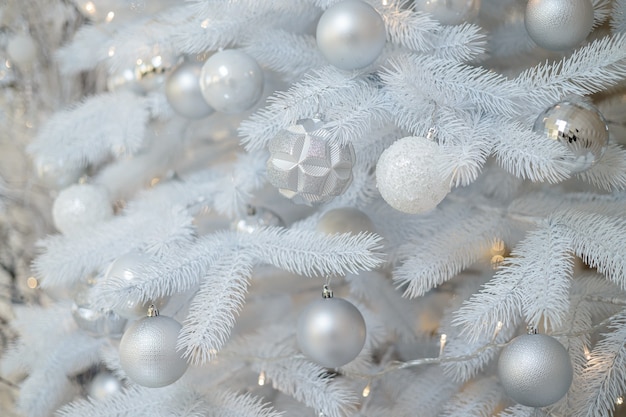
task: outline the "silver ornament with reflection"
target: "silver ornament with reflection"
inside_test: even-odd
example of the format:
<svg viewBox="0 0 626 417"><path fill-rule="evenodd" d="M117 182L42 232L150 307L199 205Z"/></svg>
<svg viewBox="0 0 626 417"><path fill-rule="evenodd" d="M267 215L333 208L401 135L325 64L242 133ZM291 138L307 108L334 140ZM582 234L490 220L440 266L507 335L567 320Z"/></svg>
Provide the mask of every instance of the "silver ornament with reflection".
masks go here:
<svg viewBox="0 0 626 417"><path fill-rule="evenodd" d="M534 125L534 131L545 136L550 139L558 141L568 147L573 153L573 158L567 162L572 173L582 172L592 167L603 155L608 147L609 139L609 134L607 122L595 106L585 101L564 101L556 104L544 111L537 119Z"/></svg>
<svg viewBox="0 0 626 417"><path fill-rule="evenodd" d="M282 227L285 225L283 220L273 211L262 207L254 206L248 206L245 216L237 220L231 225L231 229L243 233L253 233L259 229L265 227Z"/></svg>
<svg viewBox="0 0 626 417"><path fill-rule="evenodd" d="M200 119L210 115L214 111L205 100L200 89L200 78L203 62L190 59L184 61L169 74L166 80L165 87L165 91L168 102L177 114L190 119Z"/></svg>

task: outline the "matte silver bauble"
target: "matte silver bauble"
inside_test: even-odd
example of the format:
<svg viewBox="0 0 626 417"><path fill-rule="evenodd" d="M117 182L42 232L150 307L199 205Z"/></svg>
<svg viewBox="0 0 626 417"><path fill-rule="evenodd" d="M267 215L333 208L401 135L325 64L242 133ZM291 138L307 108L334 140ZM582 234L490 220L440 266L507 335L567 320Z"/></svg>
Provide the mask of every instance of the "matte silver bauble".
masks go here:
<svg viewBox="0 0 626 417"><path fill-rule="evenodd" d="M343 145L336 143L329 143L330 132L323 127L324 123L317 119L305 119L299 121L294 125L281 131L269 143L270 157L267 164L267 177L270 183L278 188L279 192L296 203L308 205L327 202L336 196L342 195L352 182L352 168L356 159L353 147L350 143Z"/></svg>
<svg viewBox="0 0 626 417"><path fill-rule="evenodd" d="M414 0L415 10L430 13L436 20L445 25L456 25L470 21L478 15L480 7L480 0Z"/></svg>
<svg viewBox="0 0 626 417"><path fill-rule="evenodd" d="M595 106L585 101L565 101L558 103L544 111L537 119L534 125L534 131L545 136L550 139L558 141L568 147L573 153L572 159L567 161L571 172L578 173L590 169L604 154L609 144L609 132L607 122Z"/></svg>
<svg viewBox="0 0 626 417"><path fill-rule="evenodd" d="M187 370L188 364L176 349L177 339L182 326L175 320L169 317L160 315L152 317L145 317L136 321L130 325L122 337L119 348L121 367L129 378L136 383L143 386L153 388L167 386L178 380Z"/></svg>
<svg viewBox="0 0 626 417"><path fill-rule="evenodd" d="M98 400L104 400L111 396L120 393L123 387L121 381L111 373L107 371L102 371L95 376L89 385L87 393L89 397Z"/></svg>
<svg viewBox="0 0 626 417"><path fill-rule="evenodd" d="M107 189L103 186L91 184L79 184L68 187L62 190L54 201L52 211L54 226L64 234L70 234L83 228L93 226L110 219L113 215L113 210Z"/></svg>
<svg viewBox="0 0 626 417"><path fill-rule="evenodd" d="M561 399L568 391L573 379L573 369L569 355L565 348L553 337L542 334L526 334L513 339L502 351L498 363L498 372L501 383L506 393L514 400L520 404L531 407L544 407L555 403Z"/></svg>
<svg viewBox="0 0 626 417"><path fill-rule="evenodd" d="M395 142L381 154L376 167L376 177L377 187L382 197L389 205L397 210L411 214L422 213L432 210L443 200L450 190L449 180L445 178L441 170L443 154L438 144L426 138L420 137L405 137Z"/></svg>
<svg viewBox="0 0 626 417"><path fill-rule="evenodd" d="M244 233L253 233L258 230L265 227L284 227L284 222L274 211L261 207L249 206L245 216L235 221L232 225L231 229Z"/></svg>
<svg viewBox="0 0 626 417"><path fill-rule="evenodd" d="M205 100L215 110L226 113L239 113L250 109L260 100L264 86L264 75L257 62L245 52L238 50L224 50L213 55L205 62L202 68L200 78L200 89Z"/></svg>
<svg viewBox="0 0 626 417"><path fill-rule="evenodd" d="M361 232L372 232L374 228L372 221L365 213L357 209L349 207L344 207L342 208L332 209L322 215L317 225L316 230L326 234L347 233L357 234Z"/></svg>
<svg viewBox="0 0 626 417"><path fill-rule="evenodd" d="M128 282L136 280L139 276L141 267L151 262L150 257L139 251L132 251L119 257L110 264L105 272L105 279L122 279ZM163 308L170 297L161 297L154 300L148 300L143 302L137 301L128 301L122 305L113 308L113 311L120 316L129 319L135 319L145 316L150 305L154 305L157 309Z"/></svg>
<svg viewBox="0 0 626 417"><path fill-rule="evenodd" d="M112 311L104 311L93 307L88 295L88 291L86 289L78 292L74 297L74 302L71 308L71 312L74 319L79 328L86 332L90 335L96 337L120 337L124 331L127 320L119 316Z"/></svg>
<svg viewBox="0 0 626 417"><path fill-rule="evenodd" d="M301 313L297 326L297 342L302 352L313 361L325 367L334 368L342 366L350 362L358 356L364 346L366 335L366 328L364 319L360 312L352 303L340 298L325 298L314 301Z"/></svg>
<svg viewBox="0 0 626 417"><path fill-rule="evenodd" d="M383 20L379 13L370 5L360 0L347 0L335 4L326 10L322 15L317 26L316 36L318 48L327 60L333 65L344 70L351 70L363 68L373 63L380 55L386 43L386 32Z"/></svg>
<svg viewBox="0 0 626 417"><path fill-rule="evenodd" d="M203 63L196 60L187 60L182 63L168 75L165 86L165 91L168 102L177 114L190 119L201 119L211 114L214 110L205 101L200 88L200 76Z"/></svg>
<svg viewBox="0 0 626 417"><path fill-rule="evenodd" d="M526 7L525 16L525 26L530 37L540 46L546 49L559 51L575 47L582 43L589 34L592 28L594 20L594 12L592 0L529 0Z"/></svg>

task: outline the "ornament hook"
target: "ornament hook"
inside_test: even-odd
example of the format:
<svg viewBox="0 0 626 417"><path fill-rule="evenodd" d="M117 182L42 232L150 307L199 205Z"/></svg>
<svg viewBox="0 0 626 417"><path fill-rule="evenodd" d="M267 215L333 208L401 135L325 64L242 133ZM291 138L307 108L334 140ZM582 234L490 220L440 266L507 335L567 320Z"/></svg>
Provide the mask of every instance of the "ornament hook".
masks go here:
<svg viewBox="0 0 626 417"><path fill-rule="evenodd" d="M159 311L158 310L155 306L154 304L151 304L148 309L147 316L150 317L154 317L159 315Z"/></svg>
<svg viewBox="0 0 626 417"><path fill-rule="evenodd" d="M322 297L326 299L327 298L333 298L333 293L328 284L325 284L323 287Z"/></svg>
<svg viewBox="0 0 626 417"><path fill-rule="evenodd" d="M537 334L538 332L536 327L529 325L528 325L526 329L527 330L527 334L532 335Z"/></svg>

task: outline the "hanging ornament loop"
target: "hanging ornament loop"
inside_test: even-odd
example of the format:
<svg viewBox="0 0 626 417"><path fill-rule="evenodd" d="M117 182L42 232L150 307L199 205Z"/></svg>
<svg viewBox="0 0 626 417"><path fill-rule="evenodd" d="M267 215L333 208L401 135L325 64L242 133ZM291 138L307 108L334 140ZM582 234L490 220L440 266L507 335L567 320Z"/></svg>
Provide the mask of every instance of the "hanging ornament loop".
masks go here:
<svg viewBox="0 0 626 417"><path fill-rule="evenodd" d="M327 284L323 286L323 289L322 296L324 299L333 298L333 293L328 284Z"/></svg>

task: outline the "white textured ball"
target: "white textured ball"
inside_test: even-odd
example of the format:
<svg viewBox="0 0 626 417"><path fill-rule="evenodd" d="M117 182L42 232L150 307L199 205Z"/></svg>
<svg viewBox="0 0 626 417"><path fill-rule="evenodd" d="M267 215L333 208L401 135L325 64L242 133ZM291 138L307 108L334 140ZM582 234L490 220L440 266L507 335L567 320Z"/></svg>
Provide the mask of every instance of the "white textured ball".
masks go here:
<svg viewBox="0 0 626 417"><path fill-rule="evenodd" d="M88 390L88 396L97 400L103 400L120 392L123 388L121 382L112 373L105 371L98 373L93 379L89 385Z"/></svg>
<svg viewBox="0 0 626 417"><path fill-rule="evenodd" d="M142 266L151 262L150 257L139 251L132 251L121 256L111 263L105 272L105 279L122 279L128 281L135 281L139 276L139 271ZM150 305L154 305L157 309L163 308L168 301L168 297L162 297L155 300L148 300L143 302L137 301L129 301L120 306L113 309L114 312L120 316L129 319L135 319L145 316Z"/></svg>
<svg viewBox="0 0 626 417"><path fill-rule="evenodd" d="M140 385L152 388L167 386L178 380L187 370L188 365L176 348L178 335L182 326L175 320L166 316L153 316L140 319L130 325L122 337L120 344L120 365L130 379Z"/></svg>
<svg viewBox="0 0 626 417"><path fill-rule="evenodd" d="M200 78L200 88L203 96L207 103L216 110L226 113L239 113L251 109L259 100L262 94L264 85L264 75L257 62L244 52L237 50L224 50L213 55L205 62L202 68Z"/></svg>
<svg viewBox="0 0 626 417"><path fill-rule="evenodd" d="M318 47L327 60L333 65L344 70L351 70L363 68L371 64L379 57L386 43L386 32L383 20L379 13L370 5L360 0L346 0L332 6L323 13L317 25L316 37Z"/></svg>
<svg viewBox="0 0 626 417"><path fill-rule="evenodd" d="M565 348L553 337L542 334L526 334L513 339L502 351L498 363L498 374L505 391L511 398L520 404L531 407L543 407L553 404L562 398L568 391L573 379L573 369L569 355Z"/></svg>
<svg viewBox="0 0 626 417"><path fill-rule="evenodd" d="M372 232L374 228L372 221L365 213L357 209L349 207L344 207L342 208L332 209L323 214L319 221L316 230L326 234L347 233L357 234L361 232Z"/></svg>
<svg viewBox="0 0 626 417"><path fill-rule="evenodd" d="M415 10L431 13L430 14L443 25L457 25L474 19L478 14L480 6L480 0L414 0Z"/></svg>
<svg viewBox="0 0 626 417"><path fill-rule="evenodd" d="M189 60L183 62L173 71L169 75L166 81L165 88L166 97L175 112L184 117L192 119L201 119L211 114L214 110L205 101L200 88L200 78L203 62Z"/></svg>
<svg viewBox="0 0 626 417"><path fill-rule="evenodd" d="M334 368L342 366L350 362L359 355L364 345L366 336L366 327L363 317L357 308L349 302L340 298L324 298L313 302L302 312L297 325L297 342L302 352L312 360L325 367Z"/></svg>
<svg viewBox="0 0 626 417"><path fill-rule="evenodd" d="M577 46L584 41L592 29L594 18L594 12L592 0L529 0L525 12L525 24L528 34L539 46L551 50L566 50Z"/></svg>
<svg viewBox="0 0 626 417"><path fill-rule="evenodd" d="M376 167L377 187L383 198L391 207L403 212L413 214L427 212L436 207L445 197L449 193L450 187L448 179L444 178L440 168L443 154L441 149L434 141L421 137L405 137L395 142L381 154Z"/></svg>
<svg viewBox="0 0 626 417"><path fill-rule="evenodd" d="M16 35L9 40L7 46L7 53L10 59L21 66L28 66L32 65L36 58L37 52L37 48L35 43L29 35Z"/></svg>
<svg viewBox="0 0 626 417"><path fill-rule="evenodd" d="M52 211L54 224L58 230L65 234L70 234L85 227L93 226L103 221L107 220L113 216L113 209L109 199L109 195L107 189L102 186L90 184L81 184L77 185L73 185L61 191L54 202Z"/></svg>

